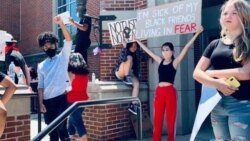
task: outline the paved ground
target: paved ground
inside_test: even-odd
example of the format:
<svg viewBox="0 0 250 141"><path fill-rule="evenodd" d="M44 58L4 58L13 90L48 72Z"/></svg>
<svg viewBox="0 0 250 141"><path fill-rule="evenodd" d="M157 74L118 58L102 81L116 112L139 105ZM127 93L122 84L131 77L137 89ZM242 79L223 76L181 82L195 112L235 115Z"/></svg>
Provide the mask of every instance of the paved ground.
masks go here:
<svg viewBox="0 0 250 141"><path fill-rule="evenodd" d="M31 139L35 137L38 133L38 123L37 114L32 114L31 117L31 129L30 127L31 131ZM42 129L46 127L46 125L42 119ZM41 141L49 141L49 137L47 136Z"/></svg>
<svg viewBox="0 0 250 141"><path fill-rule="evenodd" d="M201 128L201 130L198 135L195 141L208 141L214 138L212 131L212 129L210 124L207 120L206 122ZM37 136L38 131L37 124L38 126L37 115L33 114L35 115L32 115L31 120L31 140L36 134ZM177 135L176 140L177 141L189 141L190 135L191 134L186 135L181 135L183 136ZM152 138L146 138L144 139L142 140L144 141L152 141ZM49 139L47 135L42 141L49 141ZM163 134L162 139L164 141L166 141L167 136L164 136ZM135 141L135 139L125 139L127 140L122 140L125 141ZM42 124L42 128L45 128L46 126L43 120Z"/></svg>

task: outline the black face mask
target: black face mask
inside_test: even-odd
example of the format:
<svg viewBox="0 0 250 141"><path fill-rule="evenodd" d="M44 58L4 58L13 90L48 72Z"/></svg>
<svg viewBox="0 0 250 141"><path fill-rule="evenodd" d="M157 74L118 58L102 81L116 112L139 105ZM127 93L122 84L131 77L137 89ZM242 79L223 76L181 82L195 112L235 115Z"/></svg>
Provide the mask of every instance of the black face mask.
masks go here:
<svg viewBox="0 0 250 141"><path fill-rule="evenodd" d="M56 54L56 49L48 49L48 50L44 52L51 58L55 56Z"/></svg>

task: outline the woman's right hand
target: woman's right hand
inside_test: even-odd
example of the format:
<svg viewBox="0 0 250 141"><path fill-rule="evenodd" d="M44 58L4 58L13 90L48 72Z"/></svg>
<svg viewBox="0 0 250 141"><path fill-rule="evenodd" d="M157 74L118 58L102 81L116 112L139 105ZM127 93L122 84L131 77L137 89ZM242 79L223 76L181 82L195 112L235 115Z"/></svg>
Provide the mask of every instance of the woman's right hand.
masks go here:
<svg viewBox="0 0 250 141"><path fill-rule="evenodd" d="M226 96L230 96L232 94L236 91L238 90L238 88L231 86L227 83L226 84L225 78L221 78L219 79L215 79L215 80L217 84L216 83L216 88Z"/></svg>
<svg viewBox="0 0 250 141"><path fill-rule="evenodd" d="M42 113L46 113L47 112L46 108L44 104L40 104L40 112Z"/></svg>
<svg viewBox="0 0 250 141"><path fill-rule="evenodd" d="M199 34L204 31L203 25L202 27L201 25L197 31L198 33Z"/></svg>
<svg viewBox="0 0 250 141"><path fill-rule="evenodd" d="M75 23L74 19L71 17L68 18L71 25L74 25Z"/></svg>

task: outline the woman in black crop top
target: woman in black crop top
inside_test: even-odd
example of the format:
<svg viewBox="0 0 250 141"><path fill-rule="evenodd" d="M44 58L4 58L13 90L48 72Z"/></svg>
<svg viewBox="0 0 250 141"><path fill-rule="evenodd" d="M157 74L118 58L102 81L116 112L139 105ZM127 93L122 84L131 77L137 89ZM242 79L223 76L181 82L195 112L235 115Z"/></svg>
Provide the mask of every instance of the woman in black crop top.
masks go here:
<svg viewBox="0 0 250 141"><path fill-rule="evenodd" d="M211 120L216 140L241 140L250 141L250 110L249 106L250 95L249 91L250 83L250 59L249 61L250 53L250 41L249 39L250 35L249 30L244 30L250 26L250 5L244 0L229 0L222 6L221 10L220 23L222 28L221 37L223 38L212 41L205 50L194 71L193 75L196 80L205 85L213 86L218 90L222 97L220 101L212 111L211 114ZM226 83L225 80L233 75L241 84L239 88L236 88Z"/></svg>
<svg viewBox="0 0 250 141"><path fill-rule="evenodd" d="M144 51L154 59L159 65L158 71L159 75L159 83L157 88L156 89L154 103L154 122L153 137L153 141L161 141L161 137L163 121L165 110L166 112L166 117L168 133L168 141L174 141L175 139L175 126L176 122L177 106L177 96L176 91L173 85L175 77L176 71L176 69L178 65L182 60L195 40L198 36L203 30L202 26L198 31L193 37L185 46L181 52L176 59L175 59L173 55L174 53L174 48L172 43L168 42L164 43L161 48L163 58L157 55L152 52L142 43L138 40L137 41L138 43Z"/></svg>

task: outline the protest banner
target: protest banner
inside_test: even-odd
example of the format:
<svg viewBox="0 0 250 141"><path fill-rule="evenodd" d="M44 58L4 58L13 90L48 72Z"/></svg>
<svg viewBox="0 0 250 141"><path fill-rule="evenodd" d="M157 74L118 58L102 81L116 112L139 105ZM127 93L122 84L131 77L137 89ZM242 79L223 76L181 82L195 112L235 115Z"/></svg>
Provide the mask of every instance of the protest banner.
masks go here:
<svg viewBox="0 0 250 141"><path fill-rule="evenodd" d="M136 23L136 19L126 19L128 20L117 21L108 23L108 25L110 36L111 41L112 45L115 45L122 44L123 40L124 42L125 37L129 43L130 42L133 41L135 37Z"/></svg>
<svg viewBox="0 0 250 141"><path fill-rule="evenodd" d="M167 4L138 11L137 14L136 34L136 38L146 38L163 36L170 35L181 34L192 33L196 32L196 31L201 24L201 0L186 0L184 1L183 1L172 3Z"/></svg>
<svg viewBox="0 0 250 141"><path fill-rule="evenodd" d="M6 31L0 30L0 61L5 61L5 45L6 47L5 43Z"/></svg>

